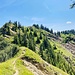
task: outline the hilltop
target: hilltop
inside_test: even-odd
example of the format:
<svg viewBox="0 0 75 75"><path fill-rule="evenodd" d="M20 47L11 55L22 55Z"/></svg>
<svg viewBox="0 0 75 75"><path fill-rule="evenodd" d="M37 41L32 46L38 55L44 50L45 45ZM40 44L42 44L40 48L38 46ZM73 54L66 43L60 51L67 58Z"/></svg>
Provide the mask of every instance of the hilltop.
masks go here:
<svg viewBox="0 0 75 75"><path fill-rule="evenodd" d="M10 21L9 22L4 24L3 27L0 28L0 63L0 74L3 75L75 75L75 50L74 52L75 44L75 31L73 30L64 31L60 32L54 33L52 29L51 30L46 27L42 26L44 25L39 26L38 24L34 24L31 26L26 27L21 25L20 22L15 21L14 23Z"/></svg>

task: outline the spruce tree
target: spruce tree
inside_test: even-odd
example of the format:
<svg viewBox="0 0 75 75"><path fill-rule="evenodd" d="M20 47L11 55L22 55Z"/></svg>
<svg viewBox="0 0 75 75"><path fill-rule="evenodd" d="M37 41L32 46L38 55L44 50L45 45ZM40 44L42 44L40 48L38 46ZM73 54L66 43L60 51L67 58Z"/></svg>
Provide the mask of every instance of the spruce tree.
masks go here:
<svg viewBox="0 0 75 75"><path fill-rule="evenodd" d="M24 27L24 26L21 27L23 34L25 30Z"/></svg>
<svg viewBox="0 0 75 75"><path fill-rule="evenodd" d="M6 30L3 26L2 31L3 36L5 36L6 32Z"/></svg>
<svg viewBox="0 0 75 75"><path fill-rule="evenodd" d="M42 33L40 33L40 39L42 39Z"/></svg>
<svg viewBox="0 0 75 75"><path fill-rule="evenodd" d="M39 44L40 42L39 36L38 38L37 36L36 44Z"/></svg>
<svg viewBox="0 0 75 75"><path fill-rule="evenodd" d="M29 39L29 49L30 49L34 51L36 50L35 47L36 46L34 41L31 37L31 39Z"/></svg>
<svg viewBox="0 0 75 75"><path fill-rule="evenodd" d="M19 40L18 35L15 35L14 38L14 43L19 45L20 44Z"/></svg>
<svg viewBox="0 0 75 75"><path fill-rule="evenodd" d="M24 34L22 42L23 40L23 43L24 41L23 46L28 47L28 41L27 36L28 35Z"/></svg>
<svg viewBox="0 0 75 75"><path fill-rule="evenodd" d="M14 24L14 27L13 29L16 33L17 31L18 25L16 20L13 24Z"/></svg>
<svg viewBox="0 0 75 75"><path fill-rule="evenodd" d="M35 30L33 34L35 38L36 36L37 38L37 32Z"/></svg>
<svg viewBox="0 0 75 75"><path fill-rule="evenodd" d="M40 54L42 58L44 57L43 52L44 48L43 47L43 43L42 45L41 43L40 48L39 54Z"/></svg>
<svg viewBox="0 0 75 75"><path fill-rule="evenodd" d="M28 33L29 29L29 28L27 28L26 30Z"/></svg>
<svg viewBox="0 0 75 75"><path fill-rule="evenodd" d="M51 29L50 33L54 34L53 33L53 29Z"/></svg>
<svg viewBox="0 0 75 75"><path fill-rule="evenodd" d="M7 34L10 35L10 27L8 25L8 29Z"/></svg>
<svg viewBox="0 0 75 75"><path fill-rule="evenodd" d="M20 44L22 43L22 38L21 33L19 28L19 32L18 36Z"/></svg>

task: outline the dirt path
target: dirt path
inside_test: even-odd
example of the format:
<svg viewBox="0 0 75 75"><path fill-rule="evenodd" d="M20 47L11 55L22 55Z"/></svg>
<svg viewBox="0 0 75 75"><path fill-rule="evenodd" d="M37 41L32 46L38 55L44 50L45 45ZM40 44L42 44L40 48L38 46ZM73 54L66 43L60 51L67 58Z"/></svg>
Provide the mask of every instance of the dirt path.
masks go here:
<svg viewBox="0 0 75 75"><path fill-rule="evenodd" d="M18 75L19 72L16 67L16 60L18 59L15 59L13 63L15 72L14 75Z"/></svg>
<svg viewBox="0 0 75 75"><path fill-rule="evenodd" d="M31 63L25 60L23 60L24 63L27 69L31 71L34 75L47 75L45 74L35 66Z"/></svg>
<svg viewBox="0 0 75 75"><path fill-rule="evenodd" d="M16 34L16 32L11 30L10 28L10 31L14 34Z"/></svg>
<svg viewBox="0 0 75 75"><path fill-rule="evenodd" d="M19 72L16 66L16 62L19 58L25 54L25 49L23 49L21 55L14 60L13 63L14 67L13 67L15 71L14 75L18 75L19 73Z"/></svg>

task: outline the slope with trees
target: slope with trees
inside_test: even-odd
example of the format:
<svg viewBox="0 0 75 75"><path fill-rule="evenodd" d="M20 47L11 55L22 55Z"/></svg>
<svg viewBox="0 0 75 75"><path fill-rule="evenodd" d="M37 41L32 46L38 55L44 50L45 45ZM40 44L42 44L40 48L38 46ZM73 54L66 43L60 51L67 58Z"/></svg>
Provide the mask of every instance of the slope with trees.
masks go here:
<svg viewBox="0 0 75 75"><path fill-rule="evenodd" d="M54 41L55 40L59 40L59 38L62 38L61 42L61 44L63 39L62 34L64 34L63 32L61 33L62 32L57 32L55 36L55 32L54 34L53 29L51 29L51 30L46 27L42 26L44 25L39 26L38 24L34 24L34 25L29 27L25 27L20 24L20 22L17 22L17 21L13 23L11 22L6 23L1 29L0 27L0 36L2 36L4 38L3 40L0 40L1 41L0 46L1 46L0 50L5 52L4 53L5 56L3 56L2 55L1 60L5 59L3 60L5 61L10 58L14 57L14 54L15 56L17 52L18 54L18 48L16 47L20 46L19 47L23 46L28 48L35 52L35 53L40 55L43 60L48 62L48 63L53 65L53 66L57 67L67 73L71 75L74 75L75 73L74 63L72 64L73 61L72 58L71 54L69 58L64 51L64 50L63 46L59 46L60 42L58 41ZM7 42L4 39L5 39L9 39L9 44L7 40ZM28 58L28 57L25 57L30 60L28 61L33 60ZM11 31L15 32L13 33L13 35ZM33 63L36 62L35 59ZM68 51L65 48L66 52ZM71 35L73 32L72 33L69 32ZM34 52L33 55L35 55ZM72 38L71 40L73 40ZM9 37L6 37L7 36ZM53 44L52 42L53 41Z"/></svg>

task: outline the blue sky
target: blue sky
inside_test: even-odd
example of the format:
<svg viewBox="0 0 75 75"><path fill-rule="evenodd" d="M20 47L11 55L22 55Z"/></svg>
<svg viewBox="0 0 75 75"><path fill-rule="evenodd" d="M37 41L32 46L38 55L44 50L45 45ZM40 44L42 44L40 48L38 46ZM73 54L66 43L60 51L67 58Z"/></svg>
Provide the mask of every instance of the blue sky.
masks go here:
<svg viewBox="0 0 75 75"><path fill-rule="evenodd" d="M55 30L54 31L73 29L75 29L75 8L73 9L69 9L70 7L71 2L72 4L71 0L0 0L0 27L6 22L10 21L9 20L13 21L17 21L21 22L22 25L28 26L33 24L34 23L42 24L47 27L51 29L51 28Z"/></svg>

